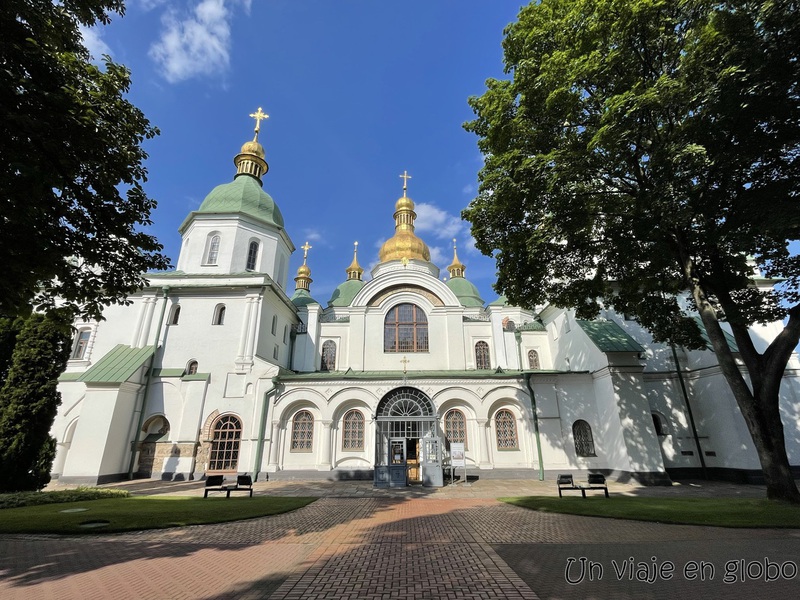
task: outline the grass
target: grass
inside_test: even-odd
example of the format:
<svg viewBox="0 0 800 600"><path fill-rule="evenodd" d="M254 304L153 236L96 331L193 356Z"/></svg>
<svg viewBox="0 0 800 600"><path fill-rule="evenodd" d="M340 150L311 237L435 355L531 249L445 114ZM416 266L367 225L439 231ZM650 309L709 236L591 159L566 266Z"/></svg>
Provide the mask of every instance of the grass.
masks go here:
<svg viewBox="0 0 800 600"><path fill-rule="evenodd" d="M746 528L800 528L800 506L764 499L724 498L649 498L618 496L607 499L602 496L582 497L544 497L536 496L499 499L510 504L538 511L666 523Z"/></svg>
<svg viewBox="0 0 800 600"><path fill-rule="evenodd" d="M317 499L306 497L233 497L229 498L165 497L140 496L125 498L105 499L22 507L0 510L0 533L41 533L76 534L119 532L226 522L284 513L307 505ZM81 527L81 523L107 521L107 525L96 528ZM76 512L62 512L76 509L86 509Z"/></svg>

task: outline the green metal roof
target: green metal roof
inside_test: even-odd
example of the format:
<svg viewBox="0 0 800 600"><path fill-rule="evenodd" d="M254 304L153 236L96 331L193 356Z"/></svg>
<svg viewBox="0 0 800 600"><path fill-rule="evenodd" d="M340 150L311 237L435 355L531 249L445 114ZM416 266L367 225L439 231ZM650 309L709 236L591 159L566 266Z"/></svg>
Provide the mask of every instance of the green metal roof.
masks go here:
<svg viewBox="0 0 800 600"><path fill-rule="evenodd" d="M458 298L460 303L466 307L480 307L484 305L484 302L475 286L465 278L461 277L452 277L445 283Z"/></svg>
<svg viewBox="0 0 800 600"><path fill-rule="evenodd" d="M188 374L181 377L182 381L206 381L210 379L211 375L210 373L196 373L192 374Z"/></svg>
<svg viewBox="0 0 800 600"><path fill-rule="evenodd" d="M479 370L445 370L411 371L404 373L398 370L390 371L353 371L349 369L347 371L294 373L281 373L277 378L280 382L303 381L323 381L328 380L332 381L351 380L379 380L392 379L397 380L440 379L518 379L523 375L530 374L532 371L506 370L501 369ZM537 374L550 374L560 373L564 371L533 371Z"/></svg>
<svg viewBox="0 0 800 600"><path fill-rule="evenodd" d="M198 210L190 214L178 230L182 233L195 214L234 214L239 213L246 214L266 223L282 229L285 225L281 212L271 196L264 191L258 179L246 174L238 174L232 182L220 185L214 188L206 197Z"/></svg>
<svg viewBox="0 0 800 600"><path fill-rule="evenodd" d="M502 295L488 305L491 306L507 306L508 304L508 300L506 296L505 295Z"/></svg>
<svg viewBox="0 0 800 600"><path fill-rule="evenodd" d="M152 371L152 375L155 377L181 377L185 374L185 369L179 368L154 368Z"/></svg>
<svg viewBox="0 0 800 600"><path fill-rule="evenodd" d="M297 288L294 293L290 300L294 306L298 307L306 306L313 303L317 303L317 301L311 297L310 293L306 290L301 288Z"/></svg>
<svg viewBox="0 0 800 600"><path fill-rule="evenodd" d="M349 306L356 295L365 285L365 281L354 279L350 279L339 285L334 291L328 303L328 306Z"/></svg>
<svg viewBox="0 0 800 600"><path fill-rule="evenodd" d="M153 347L149 346L142 348L134 348L123 344L119 344L81 375L77 380L86 383L110 383L119 384L128 380L144 363L153 353Z"/></svg>
<svg viewBox="0 0 800 600"><path fill-rule="evenodd" d="M576 320L576 322L587 335L594 344L603 352L643 352L645 349L639 344L616 323L612 321L594 321Z"/></svg>
<svg viewBox="0 0 800 600"><path fill-rule="evenodd" d="M61 382L78 381L83 373L79 372L71 372L67 373L65 372L60 375L58 379Z"/></svg>
<svg viewBox="0 0 800 600"><path fill-rule="evenodd" d="M701 318L698 315L693 317L699 328L701 335L706 343L708 350L713 350L711 342ZM732 352L737 353L739 352L738 346L733 335L723 329L723 333L728 344Z"/></svg>

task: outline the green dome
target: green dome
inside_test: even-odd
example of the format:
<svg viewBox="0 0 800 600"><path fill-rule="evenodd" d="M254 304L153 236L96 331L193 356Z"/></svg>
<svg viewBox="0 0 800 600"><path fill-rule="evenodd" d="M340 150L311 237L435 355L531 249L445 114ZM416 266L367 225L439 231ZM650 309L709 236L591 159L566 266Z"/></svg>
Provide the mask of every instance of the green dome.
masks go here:
<svg viewBox="0 0 800 600"><path fill-rule="evenodd" d="M449 288L458 298L461 304L466 307L484 306L484 302L480 297L478 290L473 284L463 277L454 277L445 282Z"/></svg>
<svg viewBox="0 0 800 600"><path fill-rule="evenodd" d="M304 289L300 288L296 289L293 295L290 300L294 305L298 308L312 304L316 303L318 304L316 300L312 298L308 291Z"/></svg>
<svg viewBox="0 0 800 600"><path fill-rule="evenodd" d="M338 286L334 291L328 303L328 306L349 306L356 295L364 286L366 282L356 279L349 279Z"/></svg>
<svg viewBox="0 0 800 600"><path fill-rule="evenodd" d="M508 301L505 295L501 295L494 301L489 304L489 306L506 306L508 305Z"/></svg>
<svg viewBox="0 0 800 600"><path fill-rule="evenodd" d="M264 191L256 178L246 174L241 174L236 176L232 182L217 186L207 195L197 212L202 213L243 213L251 216L261 221L279 228L284 228L284 222L281 212L271 196Z"/></svg>

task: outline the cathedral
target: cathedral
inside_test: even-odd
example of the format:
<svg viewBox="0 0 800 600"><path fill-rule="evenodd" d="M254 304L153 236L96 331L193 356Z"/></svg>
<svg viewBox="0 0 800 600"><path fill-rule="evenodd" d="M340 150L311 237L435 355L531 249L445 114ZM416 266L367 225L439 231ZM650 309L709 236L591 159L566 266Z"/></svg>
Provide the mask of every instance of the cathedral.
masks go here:
<svg viewBox="0 0 800 600"><path fill-rule="evenodd" d="M59 381L62 402L51 433L59 443L52 476L57 482L93 484L133 477L179 480L200 479L209 474L252 474L255 479L366 479L378 487L441 486L453 475L486 478L554 478L555 474L598 472L617 480L668 485L673 477L701 475L747 481L758 481L760 465L746 426L711 350L692 351L656 343L636 323L609 310L590 321L576 319L571 311L547 305L531 311L509 305L503 297L486 302L468 279L456 250L444 272L432 262L428 246L415 234L415 206L404 179L402 195L394 204L394 235L381 246L377 264L366 278L355 246L345 277L329 299L314 297L307 241L301 248L305 257L290 289L288 264L295 247L278 205L262 186L268 167L258 136L259 108L254 140L246 142L235 157L234 180L215 187L180 226L181 246L176 271L147 274L148 285L130 297L131 305L107 307L104 322L78 322L70 361ZM794 354L785 373L781 400L790 464L800 466L800 362ZM751 329L757 348L762 351L783 326L777 322ZM386 233L391 233L391 199L387 199Z"/></svg>

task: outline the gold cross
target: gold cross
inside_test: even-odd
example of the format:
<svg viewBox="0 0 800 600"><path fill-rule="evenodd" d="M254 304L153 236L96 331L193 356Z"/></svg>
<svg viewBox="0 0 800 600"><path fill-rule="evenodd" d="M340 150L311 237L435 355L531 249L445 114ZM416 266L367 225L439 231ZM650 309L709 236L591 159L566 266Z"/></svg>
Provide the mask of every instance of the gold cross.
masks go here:
<svg viewBox="0 0 800 600"><path fill-rule="evenodd" d="M308 252L308 250L312 248L309 244L307 240L304 245L300 248L304 250L304 265L306 262Z"/></svg>
<svg viewBox="0 0 800 600"><path fill-rule="evenodd" d="M403 363L403 373L406 374L407 372L407 364L411 361L404 356L402 360L399 362Z"/></svg>
<svg viewBox="0 0 800 600"><path fill-rule="evenodd" d="M254 141L257 141L258 134L260 131L260 124L261 120L264 120L270 117L263 112L261 107L254 113L250 113L252 114L248 115L256 120L255 135Z"/></svg>
<svg viewBox="0 0 800 600"><path fill-rule="evenodd" d="M407 180L413 177L407 174L407 170L404 170L404 173L398 177L405 179L404 180L403 188L404 196L406 195L407 185Z"/></svg>

